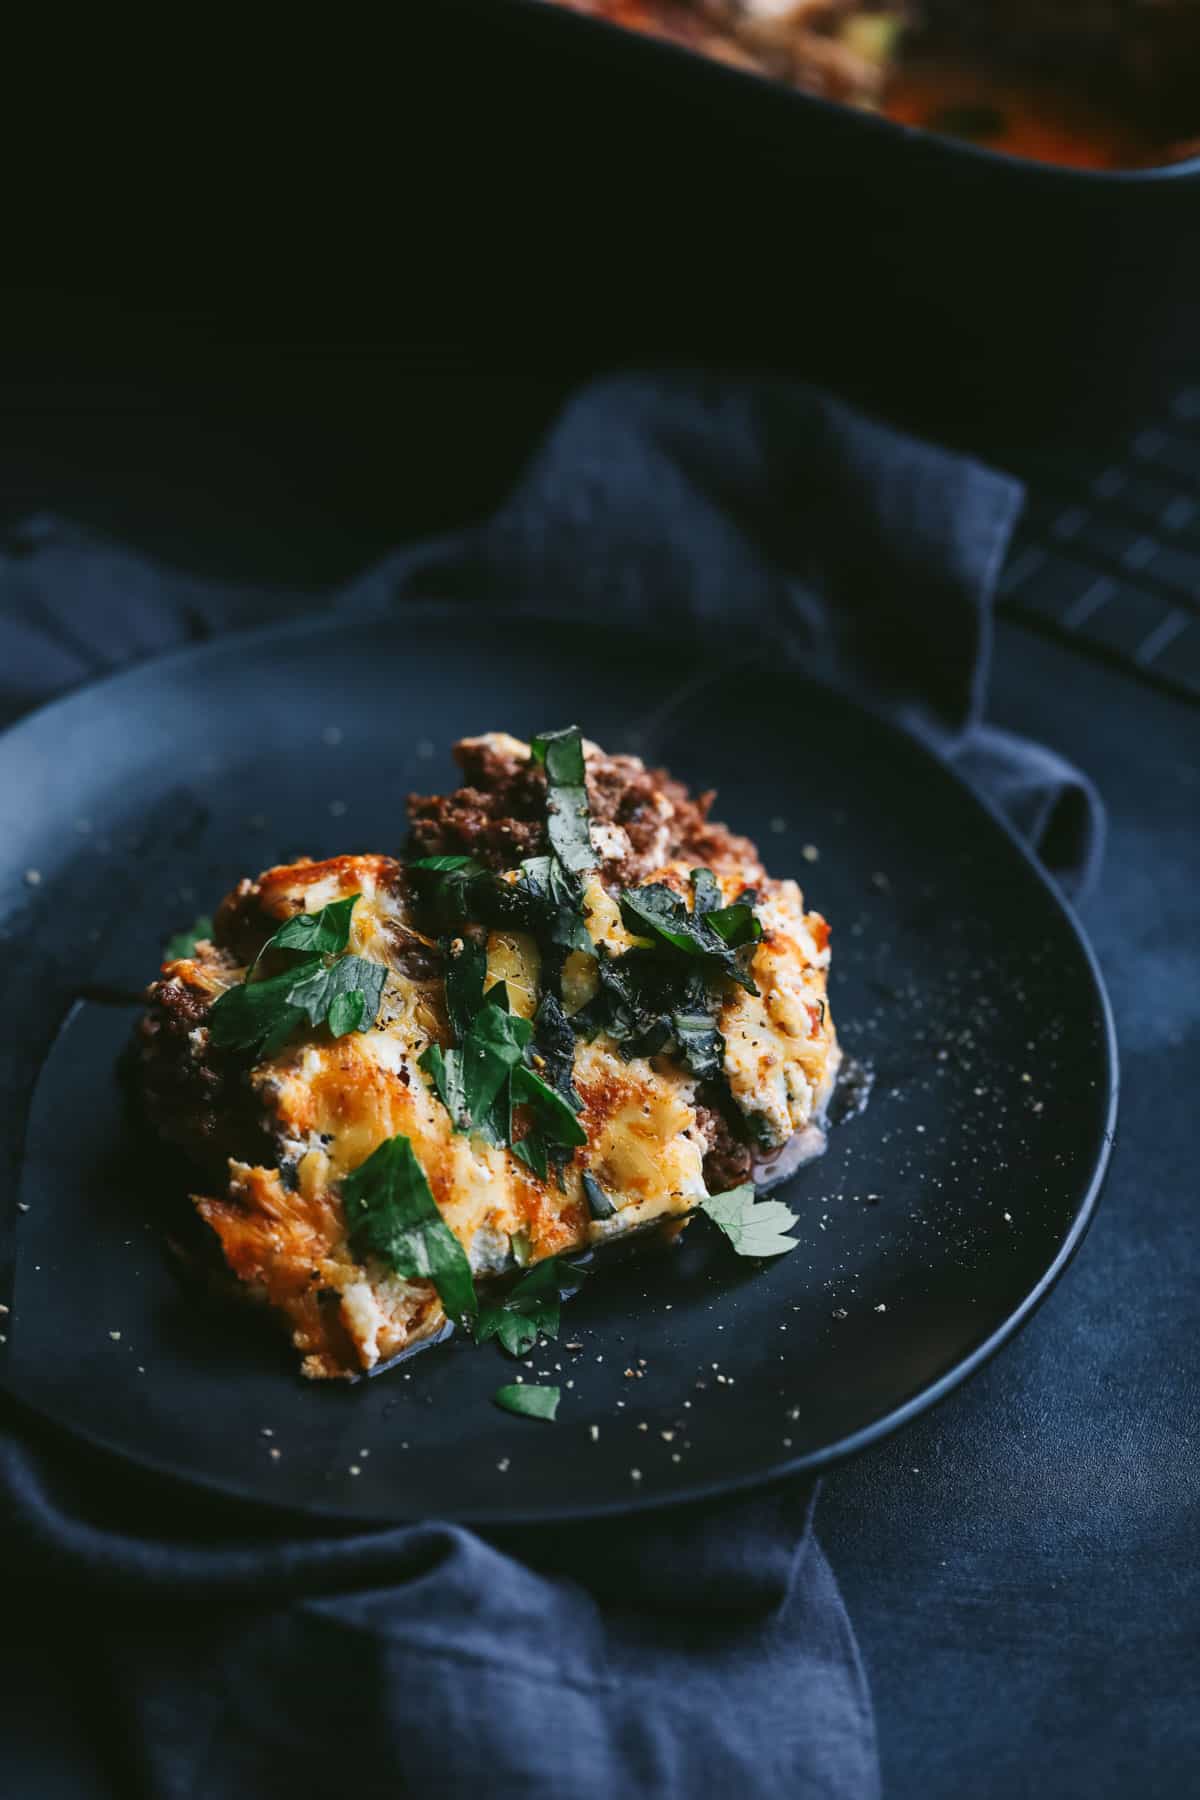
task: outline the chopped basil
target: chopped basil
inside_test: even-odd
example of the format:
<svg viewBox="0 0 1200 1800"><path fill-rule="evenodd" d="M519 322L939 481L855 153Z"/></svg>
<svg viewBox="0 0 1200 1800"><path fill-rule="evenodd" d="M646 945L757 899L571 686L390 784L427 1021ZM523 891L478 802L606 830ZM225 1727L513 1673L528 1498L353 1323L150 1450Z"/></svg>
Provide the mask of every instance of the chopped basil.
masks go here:
<svg viewBox="0 0 1200 1800"><path fill-rule="evenodd" d="M490 1109L507 1077L521 1064L523 1052L532 1035L532 1023L518 1015L502 1010L500 1004L492 999L493 989L473 1021L463 1044L463 1086L471 1122L476 1125Z"/></svg>
<svg viewBox="0 0 1200 1800"><path fill-rule="evenodd" d="M435 1043L418 1059L459 1131L477 1130L491 1144L508 1146L540 1179L547 1179L550 1161L563 1162L587 1137L575 1116L582 1104L571 1081L575 1037L555 997L543 995L535 1024L511 1011L507 985L500 981L483 993L487 957L481 948L467 944L450 960L447 973L447 1006L459 1045L446 1051ZM514 1141L512 1109L515 1102L529 1106L533 1121L523 1137ZM545 1079L529 1062L536 1057L550 1079Z"/></svg>
<svg viewBox="0 0 1200 1800"><path fill-rule="evenodd" d="M435 1043L427 1047L419 1059L419 1066L429 1075L439 1098L449 1114L455 1131L467 1131L470 1121L463 1082L462 1053L460 1049L443 1050L441 1046Z"/></svg>
<svg viewBox="0 0 1200 1800"><path fill-rule="evenodd" d="M571 1025L556 997L547 993L542 996L534 1018L534 1035L532 1044L533 1062L548 1084L577 1112L581 1103L573 1082L575 1035Z"/></svg>
<svg viewBox="0 0 1200 1800"><path fill-rule="evenodd" d="M561 1183L561 1166L570 1160L572 1150L586 1142L586 1134L576 1117L583 1104L573 1084L574 1032L555 996L544 994L535 1015L533 1040L526 1050L524 1063L512 1072L511 1098L532 1108L532 1125L524 1137L511 1145L515 1154L543 1180L547 1178L550 1162L559 1166Z"/></svg>
<svg viewBox="0 0 1200 1800"><path fill-rule="evenodd" d="M658 945L724 973L753 993L758 992L749 974L738 963L735 950L761 937L761 928L751 909L743 903L697 916L671 888L661 882L634 889L623 889L619 901L622 918L630 932L652 938Z"/></svg>
<svg viewBox="0 0 1200 1800"><path fill-rule="evenodd" d="M528 1167L539 1180L546 1181L549 1175L549 1153L545 1138L536 1125L525 1137L514 1140L509 1134L509 1145L514 1155Z"/></svg>
<svg viewBox="0 0 1200 1800"><path fill-rule="evenodd" d="M558 730L541 733L533 739L531 747L532 760L546 767L548 784L556 785L581 786L585 780L585 762L579 728L573 725Z"/></svg>
<svg viewBox="0 0 1200 1800"><path fill-rule="evenodd" d="M589 812L581 734L575 725L562 730L541 734L534 739L531 748L532 760L545 766L547 778L547 831L552 849L566 869L575 873L595 867L596 858L590 835Z"/></svg>
<svg viewBox="0 0 1200 1800"><path fill-rule="evenodd" d="M707 1012L695 1013L676 1011L671 1016L671 1029L678 1054L691 1073L701 1080L718 1079L723 1071L725 1039Z"/></svg>
<svg viewBox="0 0 1200 1800"><path fill-rule="evenodd" d="M509 886L508 902L510 907L520 904L523 908L522 923L538 937L563 950L580 949L591 952L593 945L582 916L583 890L578 878L567 870L555 855L527 859L522 865L522 881Z"/></svg>
<svg viewBox="0 0 1200 1800"><path fill-rule="evenodd" d="M451 944L446 964L445 991L448 1016L456 1041L462 1043L473 1019L483 1002L487 963L486 948L470 939L457 940L460 946L457 950Z"/></svg>
<svg viewBox="0 0 1200 1800"><path fill-rule="evenodd" d="M586 1144L587 1136L576 1116L577 1107L573 1107L568 1100L545 1082L537 1072L522 1063L512 1070L512 1089L514 1101L528 1104L533 1108L539 1129L554 1143L574 1147Z"/></svg>
<svg viewBox="0 0 1200 1800"><path fill-rule="evenodd" d="M724 1040L709 1009L704 964L636 947L619 957L611 957L601 945L598 951L599 995L571 1021L576 1032L608 1031L625 1057L652 1056L672 1047L688 1069L700 1079L718 1078L723 1070Z"/></svg>
<svg viewBox="0 0 1200 1800"><path fill-rule="evenodd" d="M705 924L717 933L726 945L734 949L760 940L763 934L761 925L750 904L743 900L705 914Z"/></svg>
<svg viewBox="0 0 1200 1800"><path fill-rule="evenodd" d="M478 1310L469 1261L438 1209L408 1137L399 1134L383 1142L364 1163L343 1180L342 1193L352 1248L357 1257L375 1256L404 1279L432 1280L448 1316L459 1321Z"/></svg>
<svg viewBox="0 0 1200 1800"><path fill-rule="evenodd" d="M561 1393L557 1386L541 1386L525 1383L502 1386L493 1397L496 1404L515 1414L547 1421L555 1420Z"/></svg>
<svg viewBox="0 0 1200 1800"><path fill-rule="evenodd" d="M482 865L469 855L463 854L444 854L411 860L407 865L410 869L444 872L463 871L473 874L482 873Z"/></svg>
<svg viewBox="0 0 1200 1800"><path fill-rule="evenodd" d="M782 1254L795 1249L798 1241L785 1235L797 1222L797 1217L781 1201L757 1200L753 1184L747 1183L734 1189L702 1200L699 1207L722 1229L739 1255L764 1257Z"/></svg>
<svg viewBox="0 0 1200 1800"><path fill-rule="evenodd" d="M593 1174L589 1171L585 1171L582 1178L582 1184L592 1220L602 1221L614 1217L618 1209L613 1201Z"/></svg>
<svg viewBox="0 0 1200 1800"><path fill-rule="evenodd" d="M213 922L210 916L198 916L188 929L172 935L167 941L164 947L164 961L177 960L192 957L199 941L210 939L213 931Z"/></svg>
<svg viewBox="0 0 1200 1800"><path fill-rule="evenodd" d="M693 911L698 916L702 916L720 908L723 903L720 887L712 871L703 866L692 869L690 878L693 890Z"/></svg>
<svg viewBox="0 0 1200 1800"><path fill-rule="evenodd" d="M430 1045L419 1059L419 1066L429 1074L458 1131L484 1128L498 1100L505 1106L503 1090L513 1070L521 1063L523 1052L533 1033L531 1022L507 1011L507 987L499 982L488 993L466 1031L460 1047L444 1051L438 1044Z"/></svg>
<svg viewBox="0 0 1200 1800"><path fill-rule="evenodd" d="M564 1290L571 1293L578 1284L580 1271L570 1268L555 1257L538 1264L513 1287L501 1301L483 1305L473 1328L476 1344L496 1336L510 1355L523 1356L534 1345L540 1332L549 1338L557 1337L560 1326L560 1302Z"/></svg>

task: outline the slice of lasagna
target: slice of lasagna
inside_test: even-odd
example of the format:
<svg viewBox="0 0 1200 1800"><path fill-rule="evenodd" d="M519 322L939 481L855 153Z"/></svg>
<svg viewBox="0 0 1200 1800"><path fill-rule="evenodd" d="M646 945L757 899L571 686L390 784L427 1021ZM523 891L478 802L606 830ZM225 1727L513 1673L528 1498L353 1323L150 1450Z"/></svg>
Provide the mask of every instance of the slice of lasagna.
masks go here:
<svg viewBox="0 0 1200 1800"><path fill-rule="evenodd" d="M557 0L573 10L683 45L722 62L771 76L823 97L871 108L878 102L894 51L911 10L908 0Z"/></svg>
<svg viewBox="0 0 1200 1800"><path fill-rule="evenodd" d="M840 1055L826 1000L829 930L791 881L768 878L753 844L709 819L710 802L633 757L606 755L572 729L526 743L496 733L457 745L463 785L448 795L411 798L408 856L356 855L271 868L223 901L210 938L163 965L139 1031L140 1090L152 1125L205 1172L205 1191L193 1198L238 1282L285 1317L306 1376L351 1376L371 1369L472 1313L476 1283L655 1225L676 1230L703 1199L750 1181L765 1186L817 1151Z"/></svg>

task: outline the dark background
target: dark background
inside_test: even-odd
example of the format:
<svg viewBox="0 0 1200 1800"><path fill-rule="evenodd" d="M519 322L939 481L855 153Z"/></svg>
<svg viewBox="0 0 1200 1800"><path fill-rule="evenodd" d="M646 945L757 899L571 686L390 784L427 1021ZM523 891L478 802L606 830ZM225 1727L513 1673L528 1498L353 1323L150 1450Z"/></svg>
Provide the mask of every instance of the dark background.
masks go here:
<svg viewBox="0 0 1200 1800"><path fill-rule="evenodd" d="M398 540L473 517L500 494L567 386L599 365L664 358L821 371L826 349L802 298L827 272L816 192L833 179L829 168L791 170L783 188L740 158L698 171L680 137L638 135L614 97L572 136L556 108L533 115L528 64L507 79L444 43L394 58L369 43L297 83L281 60L266 91L230 45L219 77L186 96L167 78L186 48L161 46L163 66L129 111L124 88L106 88L81 109L62 88L22 147L0 342L0 527L48 508L183 568L281 587L312 599ZM999 627L990 717L1052 745L1091 773L1108 803L1111 833L1105 876L1083 911L1111 990L1124 1063L1120 1134L1104 1202L1082 1256L1018 1342L936 1413L827 1481L818 1522L854 1620L875 1690L886 1792L894 1796L1180 1796L1200 1786L1196 1287L1200 1261L1194 1154L1200 954L1195 936L1200 717L1194 707L1009 618ZM991 402L962 401L988 363L939 360L925 340L903 403L880 387L873 398L1018 466L1053 440L1065 456L1119 454L1170 389L1200 374L1172 350L1167 383L1138 382L1101 357L1071 404L1002 379L1037 365L1027 322L997 354ZM862 314L882 337L896 330L892 291L883 273ZM1039 280L1038 246L1004 240L996 263ZM49 1728L24 1714L19 1677L0 1698L13 1737ZM99 613L78 621L82 661L103 664ZM1149 296L1162 270L1129 252ZM964 269L962 306L979 293L979 266ZM69 144L65 170L50 169L52 142ZM53 1722L69 1756L70 1718Z"/></svg>

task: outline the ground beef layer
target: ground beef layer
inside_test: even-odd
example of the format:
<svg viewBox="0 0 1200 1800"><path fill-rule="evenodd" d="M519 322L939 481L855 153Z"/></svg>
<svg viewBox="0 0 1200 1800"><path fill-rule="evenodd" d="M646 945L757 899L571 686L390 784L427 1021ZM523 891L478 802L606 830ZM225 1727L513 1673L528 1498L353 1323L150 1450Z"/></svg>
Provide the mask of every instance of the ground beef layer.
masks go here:
<svg viewBox="0 0 1200 1800"><path fill-rule="evenodd" d="M762 874L756 845L709 817L715 791L695 796L663 769L649 769L634 755L607 755L590 745L586 746L586 776L593 827L605 883L634 883L671 860L686 859L713 867L736 864ZM454 750L464 778L462 786L443 795L409 795L410 853L419 856L464 853L499 871L547 850L545 774L517 741L493 733L485 738L463 740Z"/></svg>

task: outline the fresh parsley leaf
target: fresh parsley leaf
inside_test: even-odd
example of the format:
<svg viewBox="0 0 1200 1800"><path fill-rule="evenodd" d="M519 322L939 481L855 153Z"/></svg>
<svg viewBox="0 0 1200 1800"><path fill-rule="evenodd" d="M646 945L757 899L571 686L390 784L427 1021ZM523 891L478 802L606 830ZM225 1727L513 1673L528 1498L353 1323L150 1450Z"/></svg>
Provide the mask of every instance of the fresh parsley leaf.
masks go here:
<svg viewBox="0 0 1200 1800"><path fill-rule="evenodd" d="M700 1208L722 1229L739 1255L767 1257L785 1253L797 1248L797 1239L783 1235L797 1223L797 1217L781 1201L757 1200L753 1184L747 1183L737 1188L699 1201Z"/></svg>
<svg viewBox="0 0 1200 1800"><path fill-rule="evenodd" d="M357 1257L376 1256L397 1274L406 1279L429 1279L434 1283L447 1315L459 1322L478 1310L469 1261L438 1209L424 1172L406 1135L397 1135L381 1143L368 1159L342 1181L342 1194L352 1249Z"/></svg>
<svg viewBox="0 0 1200 1800"><path fill-rule="evenodd" d="M460 1044L464 1041L471 1023L483 1002L487 962L486 947L468 938L461 940L461 948L456 952L450 949L446 963L445 990L447 1012L456 1041Z"/></svg>
<svg viewBox="0 0 1200 1800"><path fill-rule="evenodd" d="M514 1155L528 1167L541 1181L547 1181L549 1173L549 1152L545 1136L536 1125L523 1138L513 1140L510 1132L508 1143Z"/></svg>
<svg viewBox="0 0 1200 1800"><path fill-rule="evenodd" d="M760 941L763 934L762 927L751 906L743 900L705 914L705 924L717 933L728 946L737 949L748 943Z"/></svg>
<svg viewBox="0 0 1200 1800"><path fill-rule="evenodd" d="M502 1386L493 1397L496 1404L514 1414L549 1421L555 1419L562 1390L555 1386L541 1386L525 1383Z"/></svg>
<svg viewBox="0 0 1200 1800"><path fill-rule="evenodd" d="M497 983L490 989L466 1031L460 1047L445 1051L437 1044L429 1046L419 1059L419 1066L428 1073L457 1130L478 1129L491 1143L506 1142L511 1134L511 1098L506 1091L511 1073L519 1066L533 1031L531 1022L509 1011L506 983Z"/></svg>
<svg viewBox="0 0 1200 1800"><path fill-rule="evenodd" d="M363 1028L363 1021L366 1009L366 996L361 988L336 994L329 1008L328 1022L331 1035L336 1038Z"/></svg>
<svg viewBox="0 0 1200 1800"><path fill-rule="evenodd" d="M513 1356L523 1356L536 1342L539 1332L552 1339L558 1336L561 1315L560 1300L564 1286L571 1290L577 1283L579 1271L573 1269L568 1276L558 1258L551 1258L538 1264L513 1287L501 1301L483 1305L473 1328L476 1343L482 1343L495 1336Z"/></svg>
<svg viewBox="0 0 1200 1800"><path fill-rule="evenodd" d="M546 1180L551 1158L560 1165L569 1160L572 1149L587 1142L586 1134L575 1115L583 1105L571 1082L571 1067L559 1068L560 1079L566 1079L563 1090L552 1086L534 1069L525 1063L513 1070L510 1086L512 1100L529 1106L533 1113L532 1129L512 1146L514 1152L542 1180ZM546 997L557 1011L573 1047L574 1037L556 1002ZM543 1065L551 1072L551 1065L543 1058Z"/></svg>
<svg viewBox="0 0 1200 1800"><path fill-rule="evenodd" d="M287 920L264 944L242 984L223 993L210 1009L209 1028L215 1048L253 1051L260 1058L276 1054L305 1020L314 1028L326 1022L333 1036L371 1029L378 1014L387 977L386 966L346 953L352 912L359 896L353 895L311 913L298 914ZM268 953L288 952L291 965L273 976L256 978L257 967Z"/></svg>
<svg viewBox="0 0 1200 1800"><path fill-rule="evenodd" d="M476 1342L481 1343L494 1336L498 1338L503 1348L513 1357L523 1357L536 1343L539 1332L539 1325L532 1319L503 1307L484 1308L475 1325Z"/></svg>
<svg viewBox="0 0 1200 1800"><path fill-rule="evenodd" d="M585 1171L582 1177L582 1184L592 1220L606 1220L614 1217L618 1209L614 1202L591 1172Z"/></svg>
<svg viewBox="0 0 1200 1800"><path fill-rule="evenodd" d="M505 1147L511 1144L513 1133L513 1105L511 1077L502 1083L494 1099L481 1120L478 1129L487 1142L498 1147Z"/></svg>
<svg viewBox="0 0 1200 1800"><path fill-rule="evenodd" d="M374 1024L380 1006L388 972L386 966L352 955L344 955L329 964L320 958L314 964L306 963L291 972L292 983L288 996L292 1005L300 1007L307 1015L312 1027L327 1022L335 1038L352 1029L367 1030ZM345 1002L339 1009L339 1017L344 1019L349 1011L355 1023L334 1026L333 1010L339 1001ZM259 983L239 991L253 994Z"/></svg>
<svg viewBox="0 0 1200 1800"><path fill-rule="evenodd" d="M351 915L360 895L355 894L310 913L299 913L288 919L266 944L259 958L268 950L291 949L310 954L340 954L348 945Z"/></svg>
<svg viewBox="0 0 1200 1800"><path fill-rule="evenodd" d="M210 1010L208 1022L211 1040L216 1049L260 1051L264 1054L281 1046L306 1016L300 1007L291 1002L290 995L298 974L303 975L319 965L315 958L312 964L303 963L276 976L230 988L218 998Z"/></svg>
<svg viewBox="0 0 1200 1800"><path fill-rule="evenodd" d="M213 922L210 916L197 916L190 928L172 935L167 941L164 947L164 961L188 958L192 957L198 942L211 938L213 927Z"/></svg>
<svg viewBox="0 0 1200 1800"><path fill-rule="evenodd" d="M463 1044L463 1087L469 1117L472 1124L477 1125L491 1107L507 1077L520 1065L525 1047L532 1036L533 1027L529 1020L501 1009L499 1004L492 1003L490 994L473 1021Z"/></svg>
<svg viewBox="0 0 1200 1800"><path fill-rule="evenodd" d="M578 872L595 867L596 858L589 830L590 812L585 780L585 764L581 735L576 725L562 730L541 734L532 741L531 752L533 761L544 765L547 777L547 830L552 849L567 871Z"/></svg>
<svg viewBox="0 0 1200 1800"><path fill-rule="evenodd" d="M455 1131L467 1131L470 1121L463 1080L462 1050L458 1049L443 1051L440 1045L433 1043L419 1057L419 1065L430 1077L438 1095L450 1116Z"/></svg>
<svg viewBox="0 0 1200 1800"><path fill-rule="evenodd" d="M408 862L407 866L412 869L440 872L465 872L471 874L483 873L483 866L470 856L465 854L446 854L414 859Z"/></svg>
<svg viewBox="0 0 1200 1800"><path fill-rule="evenodd" d="M537 1072L522 1063L512 1070L513 1100L531 1105L543 1132L555 1142L574 1147L587 1143L586 1133L576 1117L577 1108L547 1083Z"/></svg>

